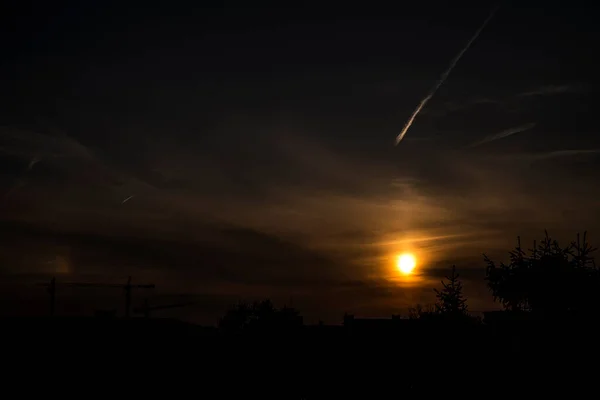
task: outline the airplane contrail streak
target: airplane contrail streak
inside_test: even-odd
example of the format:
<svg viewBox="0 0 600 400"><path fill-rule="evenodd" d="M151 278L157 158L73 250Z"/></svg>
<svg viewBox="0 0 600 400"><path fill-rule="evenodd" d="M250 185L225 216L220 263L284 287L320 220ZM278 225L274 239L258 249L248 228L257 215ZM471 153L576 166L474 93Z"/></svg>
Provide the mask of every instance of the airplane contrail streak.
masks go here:
<svg viewBox="0 0 600 400"><path fill-rule="evenodd" d="M397 136L395 144L396 146L403 139L419 112L424 108L427 103L435 94L448 77L452 70L464 54L470 47L480 34L485 27L495 14L499 7L500 6L496 6L484 22L458 54L451 62L449 67L444 71L438 81L416 108L398 136Z"/></svg>
<svg viewBox="0 0 600 400"><path fill-rule="evenodd" d="M134 195L131 195L129 196L123 200L121 204L124 204L125 203L134 197Z"/></svg>
<svg viewBox="0 0 600 400"><path fill-rule="evenodd" d="M537 125L534 123L529 123L524 125L508 129L496 134L488 136L472 144L470 147L474 147L490 142L510 136L519 133L529 130L535 127Z"/></svg>
<svg viewBox="0 0 600 400"><path fill-rule="evenodd" d="M34 156L30 161L27 167L21 174L21 175L15 183L5 192L4 197L5 199L9 197L12 193L20 187L24 186L26 184L25 179L25 177L28 171L32 170L35 164L36 164L42 160L36 156Z"/></svg>

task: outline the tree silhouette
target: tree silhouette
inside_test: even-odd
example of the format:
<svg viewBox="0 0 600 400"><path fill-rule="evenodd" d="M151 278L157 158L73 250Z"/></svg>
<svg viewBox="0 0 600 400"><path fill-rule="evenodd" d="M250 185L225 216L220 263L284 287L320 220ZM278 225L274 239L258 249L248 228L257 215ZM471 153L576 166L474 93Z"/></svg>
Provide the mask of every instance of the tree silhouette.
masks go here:
<svg viewBox="0 0 600 400"><path fill-rule="evenodd" d="M277 318L277 323L279 326L292 327L296 327L303 324L302 318L297 310L291 307L285 306L279 310L276 314Z"/></svg>
<svg viewBox="0 0 600 400"><path fill-rule="evenodd" d="M221 319L219 322L219 327L225 330L236 331L247 329L250 323L252 313L252 309L250 305L243 302L241 302L227 310L226 314Z"/></svg>
<svg viewBox="0 0 600 400"><path fill-rule="evenodd" d="M518 243L515 249L509 252L510 264L506 265L502 263L498 266L484 254L484 259L487 264L486 273L486 280L494 298L494 301L500 301L507 310L514 311L525 310L529 308L527 299L525 279L525 270L527 269L525 252L521 249L520 238L518 238ZM536 246L534 241L533 257L536 258Z"/></svg>
<svg viewBox="0 0 600 400"><path fill-rule="evenodd" d="M302 318L297 310L293 308L285 306L280 309L275 308L272 302L269 299L258 302L250 303L241 302L229 309L219 323L219 327L225 330L233 331L250 330L262 330L285 329L296 328L302 325Z"/></svg>
<svg viewBox="0 0 600 400"><path fill-rule="evenodd" d="M456 267L452 265L451 275L446 277L447 283L442 280L441 282L443 286L441 290L435 289L437 301L435 305L437 313L449 317L460 317L467 316L467 310L466 300L463 295L463 290L461 281L459 279L459 275L456 271Z"/></svg>
<svg viewBox="0 0 600 400"><path fill-rule="evenodd" d="M532 249L527 252L521 248L520 237L518 239L516 248L509 253L510 263L496 265L491 259L484 255L484 259L487 264L486 275L487 284L495 300L501 302L505 309L512 311L528 311L540 314L558 313L597 312L600 301L595 294L600 286L600 273L591 255L596 249L590 246L585 232L581 241L580 235L566 247L561 247L557 241L552 239L546 231L544 238L539 245L535 241Z"/></svg>
<svg viewBox="0 0 600 400"><path fill-rule="evenodd" d="M408 312L409 314L409 319L422 319L430 317L436 315L436 309L435 305L429 304L424 305L420 304L417 304L413 307L409 308Z"/></svg>

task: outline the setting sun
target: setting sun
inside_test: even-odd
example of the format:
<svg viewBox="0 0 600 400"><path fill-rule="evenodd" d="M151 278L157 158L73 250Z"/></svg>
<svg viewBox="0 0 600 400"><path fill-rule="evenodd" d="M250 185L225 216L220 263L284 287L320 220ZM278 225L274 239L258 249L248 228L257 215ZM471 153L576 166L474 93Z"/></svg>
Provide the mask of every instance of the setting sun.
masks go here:
<svg viewBox="0 0 600 400"><path fill-rule="evenodd" d="M404 274L408 274L407 275L412 273L416 265L416 260L413 254L406 253L399 256L397 262L397 266L400 271Z"/></svg>

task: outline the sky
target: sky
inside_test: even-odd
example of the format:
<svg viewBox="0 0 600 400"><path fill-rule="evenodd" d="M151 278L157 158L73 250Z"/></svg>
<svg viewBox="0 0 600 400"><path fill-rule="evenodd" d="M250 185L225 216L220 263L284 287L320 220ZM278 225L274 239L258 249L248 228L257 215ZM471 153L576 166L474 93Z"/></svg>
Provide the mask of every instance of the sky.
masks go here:
<svg viewBox="0 0 600 400"><path fill-rule="evenodd" d="M425 4L337 6L306 2L296 6L272 2L213 2L209 8L186 2L64 2L3 5L0 112L0 266L4 298L0 313L41 311L46 294L33 284L56 276L59 281L124 282L130 274L135 282L157 284L151 295L156 304L192 299L196 305L163 314L213 324L227 306L241 299L269 298L298 307L309 321L339 322L344 312L368 316L389 316L415 304L434 302L433 290L454 263L461 274L472 311L496 308L485 286L483 252L504 260L519 234L527 244L543 237L545 228L554 237L567 241L586 229L593 244L600 229L599 177L600 139L595 119L598 108L595 51L599 37L595 11L573 0L533 6L505 1L414 122L397 147L394 140L412 113L489 14L494 3L460 1ZM65 310L81 311L84 297L99 307L114 307L119 297L109 290L65 291L58 294ZM397 255L412 251L419 261L414 276L402 277L394 267Z"/></svg>

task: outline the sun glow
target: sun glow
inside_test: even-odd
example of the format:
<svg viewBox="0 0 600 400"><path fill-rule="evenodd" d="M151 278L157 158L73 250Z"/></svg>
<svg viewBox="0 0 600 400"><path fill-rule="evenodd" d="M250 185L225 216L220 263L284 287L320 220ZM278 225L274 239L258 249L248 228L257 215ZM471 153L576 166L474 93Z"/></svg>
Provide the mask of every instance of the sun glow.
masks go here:
<svg viewBox="0 0 600 400"><path fill-rule="evenodd" d="M409 275L413 272L416 265L416 259L414 255L409 253L404 253L398 257L397 262L397 267L400 272L405 275Z"/></svg>

